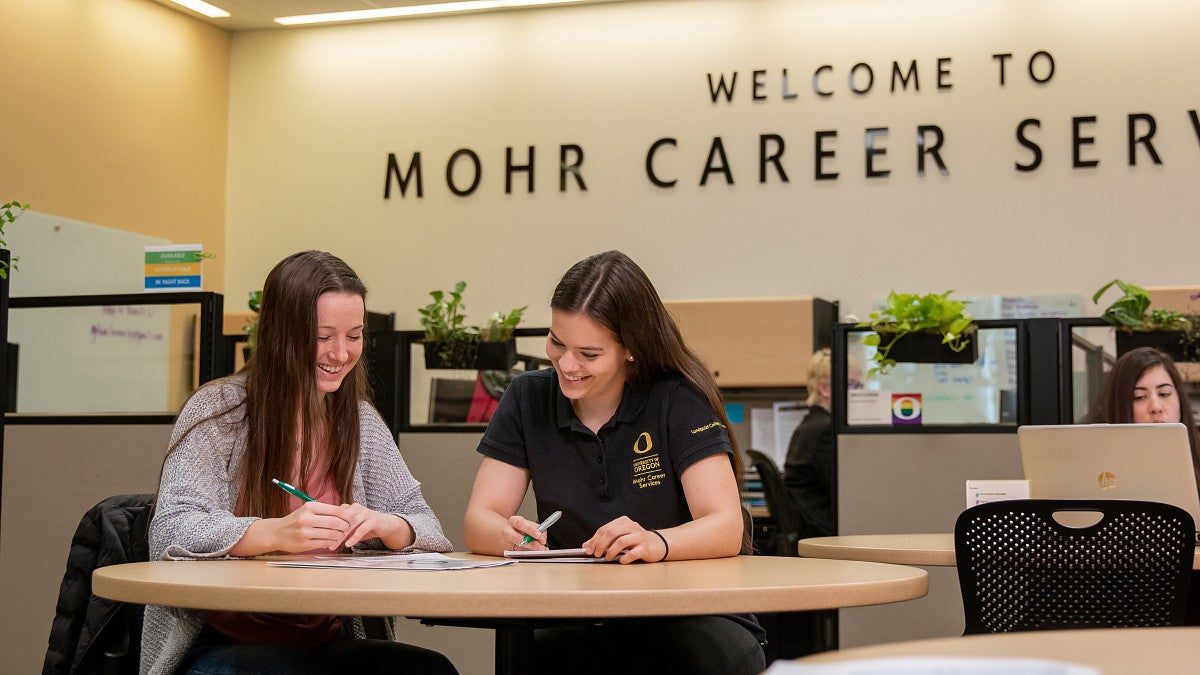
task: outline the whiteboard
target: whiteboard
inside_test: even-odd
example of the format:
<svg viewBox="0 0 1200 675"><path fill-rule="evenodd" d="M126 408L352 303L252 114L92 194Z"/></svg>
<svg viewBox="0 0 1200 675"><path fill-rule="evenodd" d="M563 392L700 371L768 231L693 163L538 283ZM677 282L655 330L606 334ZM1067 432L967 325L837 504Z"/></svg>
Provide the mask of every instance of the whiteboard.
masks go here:
<svg viewBox="0 0 1200 675"><path fill-rule="evenodd" d="M170 306L140 305L9 309L9 341L19 345L17 413L163 412L168 410L170 347L191 343L182 336L171 336ZM144 246L168 244L166 240L28 210L6 228L5 240L18 261L18 270L10 273L10 296L17 297L142 293L144 271Z"/></svg>

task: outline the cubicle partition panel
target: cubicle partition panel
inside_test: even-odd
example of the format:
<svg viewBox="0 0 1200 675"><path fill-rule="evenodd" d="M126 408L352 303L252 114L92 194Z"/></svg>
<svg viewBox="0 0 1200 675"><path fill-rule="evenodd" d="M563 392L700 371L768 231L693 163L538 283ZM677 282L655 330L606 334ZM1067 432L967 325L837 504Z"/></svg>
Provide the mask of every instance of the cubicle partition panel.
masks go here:
<svg viewBox="0 0 1200 675"><path fill-rule="evenodd" d="M209 292L11 298L7 316L10 336L21 348L21 398L4 419L0 483L0 606L21 608L22 621L7 621L0 630L0 647L6 669L15 672L35 672L40 669L74 531L86 510L113 494L154 492L179 403L193 388L193 370L203 383L228 372L223 353L217 350L221 335L222 295Z"/></svg>
<svg viewBox="0 0 1200 675"><path fill-rule="evenodd" d="M1069 423L1071 380L1069 333L1060 319L978 320L979 357L974 364L899 364L889 374L866 376L873 350L862 345L861 339L867 330L847 323L836 327L834 352L835 426L838 436L838 526L840 535L950 532L959 513L966 507L966 480L1017 479L1024 477L1015 432L1019 425ZM892 607L841 611L841 645L848 647L878 642L962 634L963 623L961 602L954 568L930 568L930 593L925 599ZM851 370L861 370L862 390L847 390Z"/></svg>

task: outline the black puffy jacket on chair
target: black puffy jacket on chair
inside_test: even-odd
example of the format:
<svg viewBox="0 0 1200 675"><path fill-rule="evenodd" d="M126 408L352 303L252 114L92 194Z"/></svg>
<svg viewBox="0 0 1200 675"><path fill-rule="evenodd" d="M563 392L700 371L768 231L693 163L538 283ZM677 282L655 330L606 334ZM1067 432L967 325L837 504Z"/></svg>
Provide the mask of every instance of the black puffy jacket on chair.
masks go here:
<svg viewBox="0 0 1200 675"><path fill-rule="evenodd" d="M138 673L141 635L144 606L96 597L91 590L92 571L99 567L148 560L147 530L155 494L130 494L110 497L100 502L84 515L73 538L59 595L43 668L43 675L63 673Z"/></svg>

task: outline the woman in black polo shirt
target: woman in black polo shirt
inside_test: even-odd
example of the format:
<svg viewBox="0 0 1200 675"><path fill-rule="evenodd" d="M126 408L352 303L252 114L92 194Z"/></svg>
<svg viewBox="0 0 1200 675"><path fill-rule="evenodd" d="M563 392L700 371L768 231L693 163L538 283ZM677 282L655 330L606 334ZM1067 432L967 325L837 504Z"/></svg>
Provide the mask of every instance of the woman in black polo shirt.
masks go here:
<svg viewBox="0 0 1200 675"><path fill-rule="evenodd" d="M646 274L626 255L611 250L582 260L570 269L555 288L547 350L554 369L529 372L515 379L505 394L477 450L484 455L473 489L465 520L466 543L472 551L495 555L517 547L527 534L535 540L525 548L584 548L589 554L626 564L734 556L748 545L738 488L741 466L716 383L706 366L685 344ZM760 629L752 617L730 615L607 621L602 625L537 631L537 666L548 672L612 672L758 673L765 668ZM562 519L545 533L516 513L532 480L540 519L562 510Z"/></svg>

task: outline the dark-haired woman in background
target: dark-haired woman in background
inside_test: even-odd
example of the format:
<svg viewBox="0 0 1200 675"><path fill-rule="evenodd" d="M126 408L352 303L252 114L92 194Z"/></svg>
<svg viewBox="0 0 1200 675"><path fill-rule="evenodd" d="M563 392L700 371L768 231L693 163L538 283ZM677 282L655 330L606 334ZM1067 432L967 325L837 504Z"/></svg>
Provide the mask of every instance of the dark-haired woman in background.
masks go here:
<svg viewBox="0 0 1200 675"><path fill-rule="evenodd" d="M717 385L710 371L686 345L646 274L627 255L611 250L578 262L561 279L551 299L552 319L546 347L554 368L519 375L507 390L478 448L483 457L467 510L464 532L471 551L495 555L516 547L527 534L535 539L528 548L576 548L623 564L735 556L747 543L738 486L741 466ZM724 615L612 620L599 625L541 630L535 633L536 667L542 672L601 673L757 673L765 669L761 627L749 616ZM543 534L537 524L516 514L532 481L540 519L562 510L562 520Z"/></svg>
<svg viewBox="0 0 1200 675"><path fill-rule="evenodd" d="M1120 424L1181 422L1188 428L1194 464L1197 471L1197 483L1200 487L1200 446L1193 411L1187 396L1186 384L1171 357L1152 347L1140 347L1127 352L1117 359L1107 376L1101 394L1088 417L1089 422Z"/></svg>
<svg viewBox="0 0 1200 675"><path fill-rule="evenodd" d="M1188 399L1186 385L1171 356L1151 347L1140 347L1127 352L1117 359L1107 377L1101 394L1088 418L1089 422L1118 424L1137 423L1159 423L1182 422L1188 429L1197 484L1200 491L1200 447L1193 411ZM1200 571L1194 571L1189 595L1186 624L1200 626Z"/></svg>

